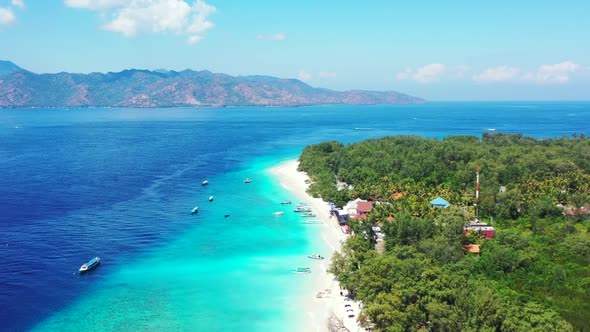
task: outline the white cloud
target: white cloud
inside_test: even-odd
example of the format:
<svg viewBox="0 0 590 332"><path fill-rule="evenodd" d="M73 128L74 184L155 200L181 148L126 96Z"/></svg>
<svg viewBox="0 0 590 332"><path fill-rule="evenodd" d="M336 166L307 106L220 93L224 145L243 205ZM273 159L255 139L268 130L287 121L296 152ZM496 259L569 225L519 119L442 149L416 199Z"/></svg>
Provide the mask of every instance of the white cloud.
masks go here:
<svg viewBox="0 0 590 332"><path fill-rule="evenodd" d="M570 78L570 74L576 72L580 69L579 65L570 61L567 61L552 65L541 65L536 74L536 82L540 84L560 84L567 83Z"/></svg>
<svg viewBox="0 0 590 332"><path fill-rule="evenodd" d="M120 33L127 37L132 37L144 33L173 32L188 35L188 44L195 44L202 40L205 32L215 26L209 19L209 15L216 11L215 7L200 0L196 0L191 7L185 0L65 0L65 4L70 7L99 11L106 17L111 17L109 21L101 27L105 30Z"/></svg>
<svg viewBox="0 0 590 332"><path fill-rule="evenodd" d="M473 80L481 82L493 82L510 81L522 78L522 72L519 68L511 67L505 65L491 68L485 70L479 74L473 76Z"/></svg>
<svg viewBox="0 0 590 332"><path fill-rule="evenodd" d="M415 71L411 68L406 68L404 71L397 74L396 77L399 80L414 80L420 83L428 83L440 80L443 76L447 70L446 66L442 64L432 63L419 68Z"/></svg>
<svg viewBox="0 0 590 332"><path fill-rule="evenodd" d="M193 45L199 43L202 39L202 37L198 35L194 35L189 37L187 42L188 42L189 45Z"/></svg>
<svg viewBox="0 0 590 332"><path fill-rule="evenodd" d="M303 81L308 81L312 79L312 75L309 73L303 70L300 70L298 73L298 78Z"/></svg>
<svg viewBox="0 0 590 332"><path fill-rule="evenodd" d="M438 81L445 72L446 66L442 64L433 63L435 64L430 64L418 69L413 77L417 82L424 83L428 83Z"/></svg>
<svg viewBox="0 0 590 332"><path fill-rule="evenodd" d="M94 10L102 10L128 6L134 1L130 0L64 0L65 4L70 7L75 8L80 8Z"/></svg>
<svg viewBox="0 0 590 332"><path fill-rule="evenodd" d="M0 7L0 25L10 25L15 23L16 21L16 17L14 13L11 8L6 8Z"/></svg>
<svg viewBox="0 0 590 332"><path fill-rule="evenodd" d="M25 8L25 4L23 0L11 0L11 3L12 5L17 7L23 9Z"/></svg>
<svg viewBox="0 0 590 332"><path fill-rule="evenodd" d="M396 77L399 80L407 80L411 78L412 77L413 69L409 68L406 68L405 71L397 74Z"/></svg>
<svg viewBox="0 0 590 332"><path fill-rule="evenodd" d="M286 39L287 38L287 34L282 32L278 33L269 35L263 35L261 34L257 35L256 39L258 40L267 41L281 41Z"/></svg>
<svg viewBox="0 0 590 332"><path fill-rule="evenodd" d="M334 72L330 72L320 71L318 75L321 78L334 78L338 75Z"/></svg>

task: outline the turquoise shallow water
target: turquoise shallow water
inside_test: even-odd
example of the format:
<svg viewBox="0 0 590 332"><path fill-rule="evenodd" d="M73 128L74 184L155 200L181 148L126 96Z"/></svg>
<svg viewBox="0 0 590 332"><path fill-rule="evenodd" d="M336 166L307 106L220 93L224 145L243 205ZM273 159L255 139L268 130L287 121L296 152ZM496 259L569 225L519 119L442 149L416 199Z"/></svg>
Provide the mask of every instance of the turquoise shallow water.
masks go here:
<svg viewBox="0 0 590 332"><path fill-rule="evenodd" d="M301 223L298 215L289 211L293 206L279 204L283 200L291 199L289 193L280 187L277 179L268 175L267 169L278 161L261 158L252 162L250 168L237 172L232 172L210 179L206 192L216 197L213 203L206 202L206 197L192 198L179 206L189 206L193 202L199 202L200 214L191 217L192 221L171 243L149 250L113 271L110 277L88 287L80 300L36 326L35 331L100 330L214 330L219 331L254 330L278 330L291 331L293 324L304 317L298 305L302 289L310 286L308 276L289 273L293 267L310 265L306 255L318 249L317 229ZM286 211L280 218L271 214L276 211ZM248 176L252 182L245 185L242 181ZM226 213L232 216L225 218Z"/></svg>
<svg viewBox="0 0 590 332"><path fill-rule="evenodd" d="M291 268L313 264L304 256L324 250L317 226L301 224L292 212L276 218L271 213L285 208L278 203L291 198L265 170L286 160L295 158L305 145L333 139L348 142L388 135L412 134L427 137L454 135L480 135L485 132L523 133L534 137L554 137L587 131L590 120L590 103L435 103L401 106L360 106L285 108L121 110L117 109L49 110L0 110L0 275L0 331L72 331L81 329L95 331L212 331L294 331L306 319L297 296L311 288L309 276L290 274ZM76 274L80 265L98 254L103 260L101 266L84 276ZM188 215L194 205L202 207L198 216ZM211 183L207 188L199 185L205 178ZM242 182L247 176L254 181L247 185ZM216 196L212 204L206 200L210 195Z"/></svg>

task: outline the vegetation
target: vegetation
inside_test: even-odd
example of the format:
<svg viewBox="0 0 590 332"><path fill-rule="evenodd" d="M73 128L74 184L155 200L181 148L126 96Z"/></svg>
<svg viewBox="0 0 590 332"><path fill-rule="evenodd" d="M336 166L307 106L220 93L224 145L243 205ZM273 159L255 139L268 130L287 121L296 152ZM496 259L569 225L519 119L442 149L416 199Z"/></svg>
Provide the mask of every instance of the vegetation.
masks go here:
<svg viewBox="0 0 590 332"><path fill-rule="evenodd" d="M590 323L590 224L584 215L568 215L563 211L590 204L590 141L582 135L571 138L537 140L523 135L484 134L482 138L461 136L435 140L412 137L389 137L345 145L335 142L326 142L306 147L300 158L300 169L307 172L313 181L309 192L340 205L356 197L379 202L363 222L351 221L352 236L344 244L341 252L334 255L330 269L364 307L359 319L366 324L373 324L378 331L569 331L589 331ZM475 172L480 169L481 197L477 210L482 220L491 220L497 231L495 239L485 240L476 234L463 235L463 225L475 215ZM385 253L376 253L372 226L379 224L385 236ZM446 209L434 209L427 202L440 195L454 204ZM481 244L481 255L465 254L463 244Z"/></svg>

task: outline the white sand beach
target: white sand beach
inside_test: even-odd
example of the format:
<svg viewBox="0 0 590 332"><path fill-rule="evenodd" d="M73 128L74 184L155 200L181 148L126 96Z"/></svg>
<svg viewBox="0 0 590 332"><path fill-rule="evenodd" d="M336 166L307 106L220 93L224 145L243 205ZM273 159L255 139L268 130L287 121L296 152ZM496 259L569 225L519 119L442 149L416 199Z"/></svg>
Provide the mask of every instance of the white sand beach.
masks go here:
<svg viewBox="0 0 590 332"><path fill-rule="evenodd" d="M322 254L325 258L322 262L322 270L313 270L312 274L314 289L307 294L303 294L302 305L307 315L308 321L302 323L302 331L328 331L328 320L332 312L337 318L342 320L346 328L350 331L362 331L363 329L359 327L356 320L359 313L359 307L357 303L345 302L345 297L340 295L340 286L334 276L326 271L328 267L334 252L340 250L341 242L347 238L336 221L330 214L328 204L319 198L313 198L305 192L308 186L305 181L309 179L306 173L297 171L298 160L291 160L270 169L271 174L279 179L281 185L300 201L306 203L317 215L317 219L323 221L322 227L318 229L318 234L330 250ZM351 304L354 314L354 318L347 318L345 304ZM322 297L316 296L322 291Z"/></svg>

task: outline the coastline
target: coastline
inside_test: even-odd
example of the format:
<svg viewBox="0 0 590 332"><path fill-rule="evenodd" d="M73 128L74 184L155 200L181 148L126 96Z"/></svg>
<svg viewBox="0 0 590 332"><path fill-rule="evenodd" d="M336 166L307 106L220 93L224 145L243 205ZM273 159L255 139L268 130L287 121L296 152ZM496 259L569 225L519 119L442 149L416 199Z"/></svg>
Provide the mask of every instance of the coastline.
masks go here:
<svg viewBox="0 0 590 332"><path fill-rule="evenodd" d="M325 257L321 262L320 268L312 268L311 279L312 289L303 289L300 302L305 314L303 325L297 330L306 331L328 331L328 319L333 314L344 323L345 327L350 331L362 331L356 320L360 311L358 303L349 302L345 302L345 297L341 296L339 283L331 273L327 272L333 254L341 249L341 242L347 238L336 221L331 217L327 203L320 198L314 198L306 192L308 185L305 180L310 180L306 173L297 171L299 163L297 160L289 160L266 170L279 181L281 186L295 197L298 201L293 201L293 206L298 202L305 202L317 215L317 219L324 223L317 228L317 241L322 243L317 246L325 248L325 252L318 253ZM347 318L344 304L351 303L355 315L354 318ZM317 298L318 292L322 292L323 297Z"/></svg>

